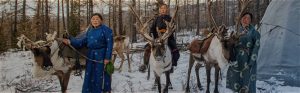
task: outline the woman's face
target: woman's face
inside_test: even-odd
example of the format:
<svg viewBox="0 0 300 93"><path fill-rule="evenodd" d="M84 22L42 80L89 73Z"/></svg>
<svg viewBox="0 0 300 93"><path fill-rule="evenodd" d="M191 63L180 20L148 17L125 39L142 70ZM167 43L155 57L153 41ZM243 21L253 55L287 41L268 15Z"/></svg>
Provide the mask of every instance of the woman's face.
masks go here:
<svg viewBox="0 0 300 93"><path fill-rule="evenodd" d="M247 14L242 17L241 22L243 26L249 26L249 25L251 22L251 18L249 14Z"/></svg>
<svg viewBox="0 0 300 93"><path fill-rule="evenodd" d="M166 15L168 10L166 5L162 5L159 9L159 11L160 15Z"/></svg>
<svg viewBox="0 0 300 93"><path fill-rule="evenodd" d="M102 21L100 17L96 15L94 15L91 19L91 23L93 27L97 27L101 25Z"/></svg>

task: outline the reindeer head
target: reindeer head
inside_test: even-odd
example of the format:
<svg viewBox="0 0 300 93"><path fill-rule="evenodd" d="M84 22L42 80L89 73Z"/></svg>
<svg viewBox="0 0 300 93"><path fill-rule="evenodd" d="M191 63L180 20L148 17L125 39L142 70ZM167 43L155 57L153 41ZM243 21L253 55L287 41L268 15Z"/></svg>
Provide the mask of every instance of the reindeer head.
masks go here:
<svg viewBox="0 0 300 93"><path fill-rule="evenodd" d="M51 61L51 49L50 47L53 43L54 39L56 36L56 32L53 33L55 34L50 34L46 33L47 38L47 41L43 41L41 40L34 42L32 41L24 35L22 35L19 37L18 38L18 45L20 48L27 49L31 50L34 55L34 60L37 64L38 65L45 70L51 70L49 69L53 67L53 65Z"/></svg>

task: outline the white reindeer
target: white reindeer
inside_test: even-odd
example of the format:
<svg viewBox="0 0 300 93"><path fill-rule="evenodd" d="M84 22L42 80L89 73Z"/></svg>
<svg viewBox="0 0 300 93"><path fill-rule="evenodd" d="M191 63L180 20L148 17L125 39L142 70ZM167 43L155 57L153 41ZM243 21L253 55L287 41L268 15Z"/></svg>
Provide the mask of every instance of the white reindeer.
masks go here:
<svg viewBox="0 0 300 93"><path fill-rule="evenodd" d="M167 30L163 35L159 34L159 37L156 39L152 38L147 32L145 32L146 27L150 24L149 23L153 18L148 20L144 23L141 22L141 20L135 11L131 6L130 8L134 14L138 18L139 28L139 32L150 45L151 49L150 60L149 58L150 65L153 69L155 76L155 83L159 84L158 85L158 89L159 93L161 93L161 87L160 78L163 73L165 73L166 77L166 85L164 89L163 88L163 93L167 93L168 91L169 85L171 84L170 77L170 71L172 66L172 62L171 51L167 44L167 39L173 32L175 28L175 24L173 22L178 9L178 7L176 7L176 10L170 22L165 22L167 26ZM159 31L158 33L160 33Z"/></svg>

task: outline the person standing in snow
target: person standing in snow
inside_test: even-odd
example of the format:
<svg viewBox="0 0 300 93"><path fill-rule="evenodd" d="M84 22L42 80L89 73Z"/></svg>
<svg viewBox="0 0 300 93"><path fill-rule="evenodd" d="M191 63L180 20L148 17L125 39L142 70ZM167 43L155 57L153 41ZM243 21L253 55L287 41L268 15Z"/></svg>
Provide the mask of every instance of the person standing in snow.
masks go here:
<svg viewBox="0 0 300 93"><path fill-rule="evenodd" d="M171 17L171 16L167 14L168 12L168 6L165 4L163 4L159 6L159 16L155 18L155 19L152 24L150 28L150 35L152 35L154 39L158 38L158 32L156 31L158 27L158 29L161 34L164 34L167 30L167 26L164 21L166 21L170 22L172 18ZM173 70L173 66L177 66L177 62L180 56L179 51L177 47L175 38L174 37L173 32L168 39L168 46L170 47L172 56L172 64L171 73ZM146 68L149 63L150 54L151 50L150 50L151 48L149 44L146 44L145 49L144 56L144 64L142 64L139 68L139 69L141 72L145 72Z"/></svg>
<svg viewBox="0 0 300 93"><path fill-rule="evenodd" d="M113 46L113 34L112 30L108 27L106 25L102 24L103 20L102 16L98 13L96 13L92 15L91 20L91 25L86 33L86 35L79 38L70 37L69 39L65 39L63 40L64 44L71 45L75 47L76 48L81 48L86 46L88 48L87 57L93 60L86 60L86 67L84 81L82 89L82 93L95 93L110 92L111 90L111 79L110 74L105 71L105 65L109 63L111 59Z"/></svg>
<svg viewBox="0 0 300 93"><path fill-rule="evenodd" d="M235 92L242 93L256 93L256 73L257 65L256 60L258 55L258 51L260 46L260 32L256 31L254 26L250 24L253 18L252 14L248 12L245 12L242 16L241 21L240 19L241 25L239 32L240 33L244 33L238 40L238 41L234 47L233 51L235 55L233 58L234 61L233 65L229 66L227 73L226 87L230 89Z"/></svg>

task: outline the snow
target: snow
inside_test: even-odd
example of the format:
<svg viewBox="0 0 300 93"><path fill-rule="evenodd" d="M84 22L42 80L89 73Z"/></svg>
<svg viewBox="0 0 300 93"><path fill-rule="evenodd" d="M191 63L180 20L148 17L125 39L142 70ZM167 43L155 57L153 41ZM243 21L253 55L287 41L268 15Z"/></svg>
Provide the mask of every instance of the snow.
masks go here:
<svg viewBox="0 0 300 93"><path fill-rule="evenodd" d="M293 86L288 84L288 82L294 82L296 84L300 84L299 64L300 60L299 54L300 50L299 46L300 44L298 35L300 31L299 29L300 1L298 0L272 0L272 1L265 14L262 21L262 25L260 29L261 37L261 47L258 60L258 70L257 93L299 93L300 89L300 86ZM33 54L29 51L10 51L0 54L0 93L13 93L23 91L39 93L42 92L60 92L60 88L58 80L56 76L51 76L50 78L41 80L33 78L32 73L34 59L33 58ZM156 93L158 89L151 89L154 81L154 76L152 72L151 75L150 80L147 80L147 73L142 73L138 71L138 67L142 64L143 58L143 52L135 52L132 56L131 66L132 72L128 72L128 64L126 60L121 72L116 71L112 77L112 93ZM187 73L189 57L189 51L180 51L180 58L178 62L178 65L175 70L171 75L171 81L174 89L169 90L170 93L184 93L187 79ZM190 89L192 93L201 93L205 92L206 87L206 75L205 70L202 66L200 69L200 80L204 90L197 89L195 72L193 67L190 79ZM67 92L71 93L80 93L83 82L83 77L71 75ZM178 44L184 44L190 42L194 37L196 39L195 32L191 32L177 33L177 40ZM219 81L219 93L232 93L230 90L225 88L226 78L226 70L224 70L222 74L222 80ZM134 43L133 48L142 47L147 43L145 42L138 43ZM214 76L212 76L210 87L211 92L213 92L214 87ZM115 66L118 67L121 59L117 58ZM162 84L165 85L165 78L162 74ZM262 74L268 74L267 78L262 79ZM286 76L281 79L275 76ZM268 32L275 27L277 28L272 31ZM289 43L290 41L294 41L294 43ZM281 27L276 27L277 24Z"/></svg>
<svg viewBox="0 0 300 93"><path fill-rule="evenodd" d="M0 57L1 75L0 88L0 93L9 93L16 92L16 89L20 89L24 91L29 91L38 93L41 92L60 92L60 88L58 80L54 75L51 78L43 80L38 80L32 77L33 59L33 54L29 51L17 51L15 52L6 52L1 54ZM142 52L133 53L132 62L132 72L128 72L128 64L124 63L122 70L122 72L116 71L113 75L112 87L113 93L156 93L158 89L151 89L154 81L154 76L152 72L151 75L150 80L147 80L147 73L142 73L138 71L138 66L140 66L142 62L143 54ZM187 75L189 52L185 51L180 51L181 56L178 62L178 65L175 70L173 74L171 74L171 81L174 89L168 91L171 93L184 93ZM300 87L285 86L283 81L276 80L276 78L272 78L267 81L257 81L257 93L297 93L300 89ZM190 81L190 89L192 93L205 92L206 86L206 75L205 70L202 66L200 69L200 80L204 90L197 89L195 72L196 71L192 70ZM67 91L70 93L80 93L82 86L83 82L83 78L71 75L69 86ZM225 88L226 74L226 69L222 76L222 80L220 80L219 88L219 92L232 93L230 90ZM212 75L211 89L211 93L214 88L214 79ZM117 58L115 66L119 66L120 62L120 58ZM162 84L165 85L165 78L162 74ZM134 44L137 45L143 45L141 44Z"/></svg>

